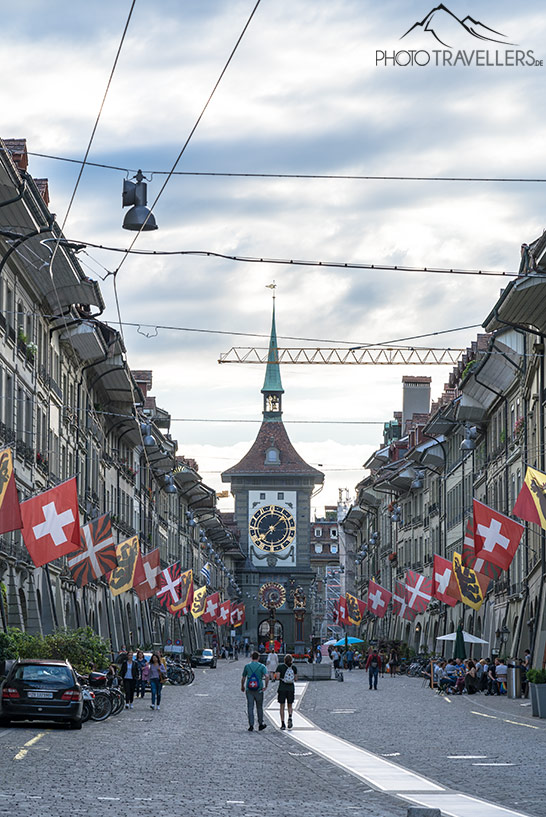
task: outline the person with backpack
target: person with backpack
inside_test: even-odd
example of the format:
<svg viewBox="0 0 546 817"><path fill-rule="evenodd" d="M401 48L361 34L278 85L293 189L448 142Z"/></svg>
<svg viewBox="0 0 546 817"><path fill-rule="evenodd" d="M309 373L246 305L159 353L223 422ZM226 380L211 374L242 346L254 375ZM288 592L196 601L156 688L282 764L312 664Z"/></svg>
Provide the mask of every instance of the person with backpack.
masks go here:
<svg viewBox="0 0 546 817"><path fill-rule="evenodd" d="M284 658L284 662L279 665L276 672L275 677L279 682L278 693L277 699L280 705L281 730L286 729L285 720L285 704L287 704L288 710L288 728L291 729L293 725L292 717L295 694L295 682L297 678L297 670L293 663L292 655L288 654Z"/></svg>
<svg viewBox="0 0 546 817"><path fill-rule="evenodd" d="M251 655L251 660L243 669L241 681L241 691L246 693L248 717L249 724L248 731L254 731L254 706L256 706L259 727L259 731L264 730L267 725L264 721L263 708L263 703L264 691L267 687L269 679L266 666L259 661L259 653L255 650Z"/></svg>
<svg viewBox="0 0 546 817"><path fill-rule="evenodd" d="M368 656L365 669L369 671L369 689L377 690L378 677L381 666L381 658L376 649L374 649Z"/></svg>

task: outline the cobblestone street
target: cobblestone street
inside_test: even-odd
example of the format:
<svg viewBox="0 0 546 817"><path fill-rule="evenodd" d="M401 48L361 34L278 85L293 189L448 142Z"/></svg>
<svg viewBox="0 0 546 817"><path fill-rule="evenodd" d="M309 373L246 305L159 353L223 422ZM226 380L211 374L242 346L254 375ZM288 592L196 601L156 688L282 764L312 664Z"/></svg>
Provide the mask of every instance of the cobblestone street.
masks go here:
<svg viewBox="0 0 546 817"><path fill-rule="evenodd" d="M217 670L199 670L192 687L166 687L161 712L150 712L148 699L136 701L134 710L102 723L87 723L81 732L66 731L63 727L16 726L0 731L1 768L0 813L34 815L46 810L59 815L138 814L235 814L240 815L287 814L294 809L299 817L356 814L384 817L400 817L406 813L408 803L375 790L317 754L309 751L270 724L264 732L248 734L244 698L238 682L245 661L234 663L220 662ZM321 728L376 753L447 786L538 817L546 815L543 761L546 748L546 724L531 717L525 702L479 697L454 699L449 703L422 686L420 679L381 679L378 692L369 692L364 672L345 673L345 683L321 682L308 685L299 711ZM484 755L478 759L450 759L448 755ZM476 764L508 763L513 765L489 766ZM266 700L273 697L271 686Z"/></svg>

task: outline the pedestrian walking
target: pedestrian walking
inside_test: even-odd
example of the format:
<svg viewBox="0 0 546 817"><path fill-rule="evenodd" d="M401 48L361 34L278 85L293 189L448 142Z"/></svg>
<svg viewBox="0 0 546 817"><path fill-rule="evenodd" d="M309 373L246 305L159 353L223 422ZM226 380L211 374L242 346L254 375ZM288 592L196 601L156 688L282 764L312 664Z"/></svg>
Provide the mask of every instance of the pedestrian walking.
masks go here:
<svg viewBox="0 0 546 817"><path fill-rule="evenodd" d="M392 679L396 675L400 662L397 650L393 647L390 652L389 659L389 672Z"/></svg>
<svg viewBox="0 0 546 817"><path fill-rule="evenodd" d="M142 676L142 672L144 668L148 663L146 659L142 650L137 650L136 656L135 660L139 667L140 673L140 677L136 684L135 696L144 698L146 687L146 682Z"/></svg>
<svg viewBox="0 0 546 817"><path fill-rule="evenodd" d="M369 671L369 689L377 690L378 677L381 666L381 658L378 652L374 649L368 656L365 669Z"/></svg>
<svg viewBox="0 0 546 817"><path fill-rule="evenodd" d="M322 661L322 653L320 645L316 647L316 658L315 660L317 664L320 664Z"/></svg>
<svg viewBox="0 0 546 817"><path fill-rule="evenodd" d="M278 656L272 649L267 655L266 664L266 668L268 672L270 682L274 680L276 671L279 663Z"/></svg>
<svg viewBox="0 0 546 817"><path fill-rule="evenodd" d="M157 653L152 653L150 660L143 669L142 676L145 682L148 681L150 685L151 697L151 702L150 709L160 711L162 685L167 678L166 670L161 662L160 657Z"/></svg>
<svg viewBox="0 0 546 817"><path fill-rule="evenodd" d="M354 653L353 651L350 647L346 652L345 656L347 664L347 670L352 671L354 663Z"/></svg>
<svg viewBox="0 0 546 817"><path fill-rule="evenodd" d="M381 678L383 678L385 673L386 666L388 662L388 659L386 654L383 650L379 653L381 660L381 666L380 670Z"/></svg>
<svg viewBox="0 0 546 817"><path fill-rule="evenodd" d="M126 659L122 663L120 673L123 683L126 703L125 708L133 709L133 702L136 685L140 677L140 670L138 664L133 658L133 653L130 649L127 653Z"/></svg>
<svg viewBox="0 0 546 817"><path fill-rule="evenodd" d="M260 732L268 725L264 722L263 709L263 703L264 691L267 687L269 681L268 672L266 666L259 661L259 653L255 651L251 655L251 660L243 669L241 680L241 691L246 692L248 719L249 724L248 731L254 731L254 706L256 708Z"/></svg>
<svg viewBox="0 0 546 817"><path fill-rule="evenodd" d="M339 669L340 665L340 654L335 646L331 653L331 659L333 663L333 665L335 669Z"/></svg>
<svg viewBox="0 0 546 817"><path fill-rule="evenodd" d="M277 699L280 705L281 730L286 729L285 720L285 704L287 705L288 711L288 728L291 729L293 725L292 717L293 711L293 705L295 697L295 682L297 679L297 670L293 663L292 654L287 654L284 658L284 662L278 666L275 678L279 681L278 694Z"/></svg>

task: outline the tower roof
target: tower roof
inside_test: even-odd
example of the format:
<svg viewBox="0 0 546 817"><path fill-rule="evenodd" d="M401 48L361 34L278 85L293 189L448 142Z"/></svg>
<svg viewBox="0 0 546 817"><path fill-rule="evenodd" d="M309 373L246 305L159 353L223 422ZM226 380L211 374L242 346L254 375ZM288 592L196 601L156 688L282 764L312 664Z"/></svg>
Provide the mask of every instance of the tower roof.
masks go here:
<svg viewBox="0 0 546 817"><path fill-rule="evenodd" d="M223 482L229 482L232 476L275 475L314 476L314 483L322 483L324 479L323 473L306 463L296 451L289 438L283 423L271 423L266 420L262 423L255 441L246 455L236 464L222 473ZM273 448L278 450L278 461L273 463L267 461L267 451Z"/></svg>
<svg viewBox="0 0 546 817"><path fill-rule="evenodd" d="M280 394L284 393L281 381L275 318L275 300L273 300L273 307L272 322L267 365L264 383L262 390L263 394L275 393Z"/></svg>

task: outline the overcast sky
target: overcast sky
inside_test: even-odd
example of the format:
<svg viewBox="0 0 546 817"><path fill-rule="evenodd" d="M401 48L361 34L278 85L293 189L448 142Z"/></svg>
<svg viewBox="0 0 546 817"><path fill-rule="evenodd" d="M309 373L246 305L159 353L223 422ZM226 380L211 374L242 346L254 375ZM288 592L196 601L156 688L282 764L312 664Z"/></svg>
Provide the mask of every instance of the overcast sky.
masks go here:
<svg viewBox="0 0 546 817"><path fill-rule="evenodd" d="M467 35L452 18L436 14L433 30L400 37L433 9L435 3L355 0L263 0L177 169L221 172L545 178L544 67L376 66L376 50L443 49L437 39L458 30L456 47L505 51L505 47ZM521 242L534 240L543 230L545 184L279 179L173 176L154 211L160 229L140 236L136 248L209 251L248 256L517 271ZM265 285L277 282L277 324L280 346L320 345L281 339L285 336L372 343L481 323L492 307L504 282L497 278L243 264L214 258L131 256L117 275L124 322L237 332L269 333L272 295ZM149 171L170 170L254 6L256 0L138 0L90 154L90 161ZM82 159L96 117L131 3L26 0L3 8L0 60L1 137L26 137L29 151ZM221 490L219 473L244 455L259 429L263 367L217 364L217 358L232 346L265 345L267 340L159 329L142 328L124 328L130 367L153 369L157 402L176 418L171 430L182 454L198 459L205 481ZM316 500L318 509L337 500L338 488L352 488L363 475L361 465L382 440L382 423L401 407L401 379L404 374L430 374L436 398L449 374L448 367L284 366L284 417L291 439L303 457L326 472L325 488ZM65 231L68 238L126 248L135 235L121 229L123 172L86 167ZM530 0L450 0L448 9L460 19L470 16L539 59L546 59L544 5ZM49 177L52 210L63 220L78 172L77 165L30 156L29 171L36 177ZM92 278L116 267L121 256L91 248L83 259ZM471 329L415 342L424 345L466 346L479 330ZM111 277L102 286L107 306L104 319L116 320ZM256 424L180 422L191 418L256 420ZM166 176L154 175L147 188L151 202ZM296 420L335 421L329 424L288 424ZM374 425L348 425L349 420L380 421Z"/></svg>

